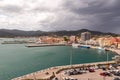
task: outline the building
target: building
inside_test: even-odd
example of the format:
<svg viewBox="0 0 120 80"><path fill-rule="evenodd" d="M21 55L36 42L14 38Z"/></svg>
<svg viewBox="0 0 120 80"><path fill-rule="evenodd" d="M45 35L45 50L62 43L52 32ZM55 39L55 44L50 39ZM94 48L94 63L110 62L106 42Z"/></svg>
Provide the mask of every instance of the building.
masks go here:
<svg viewBox="0 0 120 80"><path fill-rule="evenodd" d="M119 42L117 46L118 48L119 50L120 48L120 44Z"/></svg>
<svg viewBox="0 0 120 80"><path fill-rule="evenodd" d="M91 33L89 32L85 32L81 33L81 40L83 41L90 40L91 36Z"/></svg>
<svg viewBox="0 0 120 80"><path fill-rule="evenodd" d="M73 43L78 43L78 37L74 36L70 36L69 39L70 42Z"/></svg>
<svg viewBox="0 0 120 80"><path fill-rule="evenodd" d="M111 40L113 46L114 44L115 48L119 48L120 50L120 38L118 37L113 37Z"/></svg>
<svg viewBox="0 0 120 80"><path fill-rule="evenodd" d="M41 36L43 37L39 37L41 38L39 39L41 43L45 43L50 44L63 42L65 40L61 37L55 37L45 36Z"/></svg>

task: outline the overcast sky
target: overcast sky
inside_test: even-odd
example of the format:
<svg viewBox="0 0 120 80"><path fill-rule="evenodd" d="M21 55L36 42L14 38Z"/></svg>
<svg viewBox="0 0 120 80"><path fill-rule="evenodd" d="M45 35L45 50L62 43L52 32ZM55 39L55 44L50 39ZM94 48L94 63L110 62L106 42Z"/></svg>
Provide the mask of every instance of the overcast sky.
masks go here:
<svg viewBox="0 0 120 80"><path fill-rule="evenodd" d="M70 30L87 29L101 31L111 32L115 32L120 33L120 0L0 0L0 29L4 28L5 29L11 29L30 30L42 30L46 31L55 30Z"/></svg>

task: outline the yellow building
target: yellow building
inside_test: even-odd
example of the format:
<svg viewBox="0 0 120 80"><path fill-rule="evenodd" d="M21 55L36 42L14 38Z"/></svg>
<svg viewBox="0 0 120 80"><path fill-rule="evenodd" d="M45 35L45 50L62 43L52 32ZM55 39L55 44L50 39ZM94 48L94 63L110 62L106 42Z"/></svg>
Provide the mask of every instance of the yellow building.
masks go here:
<svg viewBox="0 0 120 80"><path fill-rule="evenodd" d="M118 49L120 49L120 43L118 43Z"/></svg>
<svg viewBox="0 0 120 80"><path fill-rule="evenodd" d="M102 47L109 46L111 46L112 45L111 38L100 37L102 38L98 38L99 45Z"/></svg>
<svg viewBox="0 0 120 80"><path fill-rule="evenodd" d="M111 38L104 38L103 42L103 46L111 46L112 45Z"/></svg>

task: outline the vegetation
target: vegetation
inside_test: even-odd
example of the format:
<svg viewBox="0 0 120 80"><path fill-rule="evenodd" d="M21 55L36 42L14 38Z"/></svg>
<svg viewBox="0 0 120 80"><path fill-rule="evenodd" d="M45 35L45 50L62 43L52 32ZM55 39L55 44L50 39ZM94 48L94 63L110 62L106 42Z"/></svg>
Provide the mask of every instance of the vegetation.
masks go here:
<svg viewBox="0 0 120 80"><path fill-rule="evenodd" d="M110 35L116 37L116 36L120 36L119 34L111 33L107 33L96 31L92 31L87 29L83 29L74 31L64 31L66 30L60 31L56 31L52 32L51 30L51 32L39 31L29 31L15 30L1 29L0 30L0 37L19 37L17 36L25 37L38 36L52 36L50 35L62 36L66 35L67 36L75 35L79 37L82 32L86 32L86 31L90 32L93 36L96 35L101 36L99 35L103 36L106 35ZM67 40L66 38L65 40Z"/></svg>

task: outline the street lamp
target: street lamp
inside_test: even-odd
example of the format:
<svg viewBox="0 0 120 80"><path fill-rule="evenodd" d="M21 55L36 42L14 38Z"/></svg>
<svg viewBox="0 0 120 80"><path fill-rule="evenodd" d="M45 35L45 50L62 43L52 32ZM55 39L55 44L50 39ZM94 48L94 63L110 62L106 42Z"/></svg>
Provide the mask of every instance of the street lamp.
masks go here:
<svg viewBox="0 0 120 80"><path fill-rule="evenodd" d="M70 64L72 68L72 52L73 52L71 48L70 57Z"/></svg>
<svg viewBox="0 0 120 80"><path fill-rule="evenodd" d="M34 72L33 74L34 80L37 80Z"/></svg>
<svg viewBox="0 0 120 80"><path fill-rule="evenodd" d="M108 58L109 54L108 56L108 51L109 50L105 49L106 55L106 60L108 65L109 61L109 56Z"/></svg>

